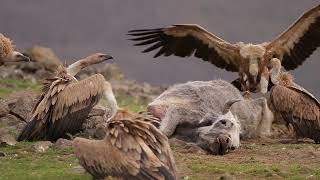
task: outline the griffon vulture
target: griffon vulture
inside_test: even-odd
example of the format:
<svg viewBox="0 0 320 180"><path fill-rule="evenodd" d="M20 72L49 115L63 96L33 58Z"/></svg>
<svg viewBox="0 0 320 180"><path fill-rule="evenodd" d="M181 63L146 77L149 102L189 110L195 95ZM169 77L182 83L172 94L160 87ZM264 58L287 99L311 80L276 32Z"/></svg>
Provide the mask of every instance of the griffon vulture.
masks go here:
<svg viewBox="0 0 320 180"><path fill-rule="evenodd" d="M11 62L26 61L30 61L29 57L26 56L21 53L14 50L14 45L13 45L11 40L0 33L0 65L2 65L7 62Z"/></svg>
<svg viewBox="0 0 320 180"><path fill-rule="evenodd" d="M129 35L137 37L132 41L139 41L135 46L152 45L143 51L144 53L159 49L153 57L174 55L176 56L185 57L194 55L196 57L209 62L220 68L239 73L239 79L237 80L240 84L243 91L249 91L254 92L259 91L263 93L267 93L267 85L269 79L266 66L272 58L276 58L280 59L283 67L287 70L293 70L303 63L313 52L320 44L320 5L317 5L302 15L298 20L279 36L272 41L259 44L246 44L241 42L234 44L228 42L222 39L198 25L192 24L178 24L167 27L155 29L146 29L129 31Z"/></svg>
<svg viewBox="0 0 320 180"><path fill-rule="evenodd" d="M275 58L273 58L270 63L272 67L271 72L271 81L270 83L272 87L270 92L270 96L271 102L275 110L279 112L287 123L292 125L296 133L298 139L299 137L304 138L304 137L313 139L316 143L320 143L320 104L318 100L310 93L306 90L293 82L293 78L289 73L281 71L281 61Z"/></svg>
<svg viewBox="0 0 320 180"><path fill-rule="evenodd" d="M101 74L96 74L78 82L74 76L82 69L90 65L102 62L112 58L111 56L104 54L96 53L74 63L67 68L61 66L54 77L45 80L43 84L42 94L33 110L31 119L24 128L18 138L18 141L29 140L27 141L44 140L54 141L60 138L65 137L70 134L74 134L79 131L84 121L94 105L96 105L98 101L103 94L103 83L105 80Z"/></svg>
<svg viewBox="0 0 320 180"><path fill-rule="evenodd" d="M110 176L112 177L124 179L159 180L164 179L169 180L176 179L176 169L173 157L168 141L167 137L152 124L159 124L158 119L146 113L134 113L118 108L117 103L113 94L110 83L105 82L105 95L110 104L113 113L107 121L106 130L107 134L103 140L91 140L80 138L75 138L74 143L77 158L78 158L81 165L96 179L103 179Z"/></svg>

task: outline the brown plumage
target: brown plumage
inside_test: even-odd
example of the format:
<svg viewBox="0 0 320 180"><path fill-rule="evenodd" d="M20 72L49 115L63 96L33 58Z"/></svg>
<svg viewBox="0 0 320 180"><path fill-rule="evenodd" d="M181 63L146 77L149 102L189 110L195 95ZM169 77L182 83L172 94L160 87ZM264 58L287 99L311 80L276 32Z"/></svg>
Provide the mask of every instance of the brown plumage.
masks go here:
<svg viewBox="0 0 320 180"><path fill-rule="evenodd" d="M190 24L178 24L163 28L135 30L129 31L129 35L136 36L132 41L138 41L137 46L149 45L153 44L142 52L148 52L159 49L154 57L175 55L181 57L194 56L200 58L205 61L208 61L218 67L233 72L238 72L240 77L239 81L243 90L249 90L253 92L259 90L264 93L266 92L266 86L265 82L269 79L267 76L267 66L271 58L276 57L282 61L282 65L286 70L291 70L296 68L306 60L320 44L320 4L305 13L301 18L287 30L271 42L254 45L252 44L245 44L241 42L234 44L227 42L198 25ZM259 84L261 78L264 78L263 84Z"/></svg>
<svg viewBox="0 0 320 180"><path fill-rule="evenodd" d="M280 113L285 121L293 126L297 136L297 138L301 137L302 138L304 137L313 139L316 143L320 143L320 104L318 100L309 92L303 88L293 82L293 78L289 73L280 71L281 65L280 61L274 58L271 62L273 67L272 71L271 80L274 85L271 89L270 98L274 109Z"/></svg>
<svg viewBox="0 0 320 180"><path fill-rule="evenodd" d="M127 179L154 180L164 179L168 180L172 179L176 179L176 168L172 153L166 136L159 131L153 124L159 124L158 119L146 113L134 113L118 108L115 102L111 102L114 113L111 118L109 118L106 128L107 134L103 140L90 140L81 138L77 138L74 140L74 144L76 151L76 155L81 165L96 179L102 179L109 176L117 178ZM106 90L106 96L110 101L115 101L112 90L108 92ZM106 81L106 86L110 86Z"/></svg>
<svg viewBox="0 0 320 180"><path fill-rule="evenodd" d="M18 52L14 50L14 46L11 40L0 33L0 65L2 65L6 62L11 62L26 61L30 61L30 59L22 54L23 53Z"/></svg>
<svg viewBox="0 0 320 180"><path fill-rule="evenodd" d="M94 105L96 105L103 94L104 90L103 83L105 80L101 74L96 74L78 82L74 77L84 66L81 66L82 62L87 62L86 66L97 63L110 59L110 56L99 54L95 54L75 63L67 68L67 69L61 66L54 77L45 80L43 84L42 94L39 100L33 109L32 116L30 120L18 137L18 141L26 140L30 141L41 140L47 140L54 141L60 138L65 137L69 134L75 134L80 130L83 123Z"/></svg>

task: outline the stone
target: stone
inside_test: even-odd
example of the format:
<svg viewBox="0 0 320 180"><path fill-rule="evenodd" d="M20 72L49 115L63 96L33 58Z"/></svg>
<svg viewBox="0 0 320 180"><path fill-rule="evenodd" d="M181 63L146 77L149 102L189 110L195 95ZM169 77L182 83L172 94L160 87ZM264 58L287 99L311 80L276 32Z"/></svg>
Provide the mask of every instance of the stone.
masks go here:
<svg viewBox="0 0 320 180"><path fill-rule="evenodd" d="M4 145L14 146L18 143L17 142L13 136L9 134L2 134L4 135L0 135L0 143L1 145L5 144Z"/></svg>
<svg viewBox="0 0 320 180"><path fill-rule="evenodd" d="M54 146L55 148L62 149L72 147L73 142L72 141L67 139L60 138L55 142Z"/></svg>
<svg viewBox="0 0 320 180"><path fill-rule="evenodd" d="M9 112L9 107L6 102L2 99L0 99L0 117L6 116Z"/></svg>
<svg viewBox="0 0 320 180"><path fill-rule="evenodd" d="M97 105L92 109L87 118L82 126L82 130L84 130L78 135L80 136L88 138L94 137L99 139L104 137L105 133L103 130L103 128L101 129L106 122L105 113L109 114L107 113L108 109L100 105Z"/></svg>
<svg viewBox="0 0 320 180"><path fill-rule="evenodd" d="M36 143L32 145L32 149L34 152L43 153L47 152L47 151L53 144L49 141L40 141L36 142Z"/></svg>
<svg viewBox="0 0 320 180"><path fill-rule="evenodd" d="M35 105L37 101L38 93L30 91L19 91L21 92L16 92L9 95L6 99L7 102L10 110L10 113L14 115L23 121L28 121L34 106Z"/></svg>
<svg viewBox="0 0 320 180"><path fill-rule="evenodd" d="M3 152L0 152L0 157L5 157L7 155Z"/></svg>

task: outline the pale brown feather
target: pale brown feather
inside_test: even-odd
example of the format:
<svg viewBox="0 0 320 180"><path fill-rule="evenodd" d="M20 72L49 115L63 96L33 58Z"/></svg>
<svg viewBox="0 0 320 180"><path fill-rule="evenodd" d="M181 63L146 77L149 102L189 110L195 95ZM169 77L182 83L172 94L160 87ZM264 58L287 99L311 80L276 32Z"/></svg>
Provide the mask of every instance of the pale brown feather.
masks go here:
<svg viewBox="0 0 320 180"><path fill-rule="evenodd" d="M292 124L296 132L298 137L305 137L313 139L316 143L320 143L320 104L318 100L309 92L300 86L291 81L291 79L285 73L285 77L280 78L280 85L274 85L271 90L270 96L271 102L275 110L281 114L283 118L288 124Z"/></svg>
<svg viewBox="0 0 320 180"><path fill-rule="evenodd" d="M104 178L108 176L120 177L126 179L176 179L176 170L174 161L170 147L166 136L164 135L151 123L155 121L155 118L149 115L133 113L123 110L119 110L113 119L107 124L107 134L104 140L88 140L80 138L76 138L75 141L76 154L79 159L81 165L91 174L96 178Z"/></svg>
<svg viewBox="0 0 320 180"><path fill-rule="evenodd" d="M60 67L55 77L46 80L43 84L43 92L38 102L34 108L31 120L26 126L19 136L18 140L47 140L54 141L61 137L65 137L67 133L73 134L79 131L82 124L88 115L93 106L98 102L104 91L103 88L103 84L105 80L103 76L99 74L90 77L80 81L77 81L72 77L67 74L65 68Z"/></svg>

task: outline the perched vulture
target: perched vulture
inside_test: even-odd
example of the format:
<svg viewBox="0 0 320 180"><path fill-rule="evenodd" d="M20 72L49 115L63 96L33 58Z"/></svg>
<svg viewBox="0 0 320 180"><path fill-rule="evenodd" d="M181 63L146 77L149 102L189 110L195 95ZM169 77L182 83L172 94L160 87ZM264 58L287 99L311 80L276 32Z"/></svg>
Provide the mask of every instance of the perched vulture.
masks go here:
<svg viewBox="0 0 320 180"><path fill-rule="evenodd" d="M60 138L77 133L80 129L84 121L87 117L93 106L97 104L98 101L103 94L104 90L103 86L104 78L101 74L96 74L78 82L74 77L81 69L87 66L105 61L113 57L103 54L97 53L78 61L71 65L67 68L59 67L55 77L46 79L43 84L42 94L39 100L33 110L31 119L23 129L17 140L21 141L25 140L29 141L44 140L54 141Z"/></svg>
<svg viewBox="0 0 320 180"><path fill-rule="evenodd" d="M122 109L119 109L113 94L110 83L105 82L105 95L109 102L113 113L107 121L106 130L107 134L103 140L91 140L80 138L76 138L74 141L76 155L81 165L96 179L103 179L107 177L111 177L132 180L130 179L153 180L171 180L176 179L176 171L174 159L166 136L153 125L159 123L158 119L153 116L146 113L132 113Z"/></svg>
<svg viewBox="0 0 320 180"><path fill-rule="evenodd" d="M270 96L271 102L275 110L279 112L287 123L292 125L295 131L298 138L309 138L313 139L316 143L320 143L320 104L318 100L310 93L306 90L293 82L293 78L289 73L281 71L281 63L279 59L273 58L270 63L272 67L271 72L271 90Z"/></svg>
<svg viewBox="0 0 320 180"><path fill-rule="evenodd" d="M11 40L0 33L0 65L2 65L7 62L11 62L26 61L30 61L30 59L22 54L22 53L15 51L14 50L14 45L13 45Z"/></svg>
<svg viewBox="0 0 320 180"><path fill-rule="evenodd" d="M129 35L134 36L133 41L139 41L135 46L152 45L143 51L144 53L159 49L153 57L174 55L176 56L185 57L194 55L196 57L209 62L220 68L239 73L239 81L242 90L253 92L259 91L265 93L267 92L267 85L269 79L266 66L267 66L272 57L280 59L283 67L287 70L293 70L303 63L313 52L316 48L320 46L320 5L317 6L306 12L292 25L284 32L272 41L259 44L246 44L241 42L234 44L228 42L222 39L198 25L190 24L178 24L167 27L155 29L146 29L129 31Z"/></svg>

